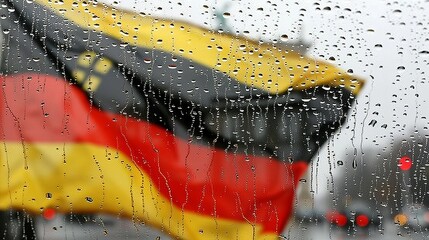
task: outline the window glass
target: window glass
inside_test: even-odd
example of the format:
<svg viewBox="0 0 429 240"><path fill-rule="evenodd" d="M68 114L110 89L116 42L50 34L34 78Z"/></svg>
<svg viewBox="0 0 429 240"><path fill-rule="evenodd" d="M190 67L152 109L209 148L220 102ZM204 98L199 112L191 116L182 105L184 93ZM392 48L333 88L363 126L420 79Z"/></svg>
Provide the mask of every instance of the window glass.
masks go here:
<svg viewBox="0 0 429 240"><path fill-rule="evenodd" d="M231 1L141 1L3 0L0 9L0 218L0 239L115 239L126 236L131 239L324 239L358 238L365 239L427 239L429 223L428 175L427 82L429 51L427 1L333 1L317 0L312 2L235 0Z"/></svg>

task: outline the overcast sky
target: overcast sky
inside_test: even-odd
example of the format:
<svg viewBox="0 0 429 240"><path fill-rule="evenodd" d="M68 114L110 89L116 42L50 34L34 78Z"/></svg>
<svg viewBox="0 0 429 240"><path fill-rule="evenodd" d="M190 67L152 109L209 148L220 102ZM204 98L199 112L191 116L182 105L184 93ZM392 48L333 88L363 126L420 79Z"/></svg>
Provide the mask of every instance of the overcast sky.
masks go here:
<svg viewBox="0 0 429 240"><path fill-rule="evenodd" d="M115 6L166 18L180 19L209 28L216 28L217 22L214 16L214 9L224 10L229 13L228 22L233 30L252 38L270 41L286 33L291 41L298 36L299 23L303 25L303 37L314 44L309 54L315 57L327 60L331 57L335 59L334 63L345 69L352 69L354 73L366 79L367 82L347 123L320 152L313 163L319 166L312 169L313 179L312 184L318 198L324 195L331 189L332 176L336 175L343 169L336 163L340 160L347 164L352 164L353 155L344 160L345 152L360 152L367 147L372 147L380 151L391 143L394 137L406 139L415 129L420 134L429 136L428 125L429 108L427 104L429 99L428 73L429 49L429 1L422 0L378 1L373 0L353 1L348 0L332 1L255 1L251 0L237 1L221 1L211 0L179 1L175 0L167 1L152 0L138 1L122 1L102 0ZM359 157L358 166L362 163Z"/></svg>

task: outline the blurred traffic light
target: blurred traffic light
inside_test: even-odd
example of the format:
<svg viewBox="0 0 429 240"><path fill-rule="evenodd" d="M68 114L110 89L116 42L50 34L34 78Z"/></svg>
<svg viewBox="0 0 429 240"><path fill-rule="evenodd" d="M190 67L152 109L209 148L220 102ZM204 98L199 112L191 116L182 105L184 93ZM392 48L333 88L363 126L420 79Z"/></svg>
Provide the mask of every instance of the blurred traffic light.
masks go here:
<svg viewBox="0 0 429 240"><path fill-rule="evenodd" d="M406 171L410 169L412 165L412 161L410 157L406 156L404 156L400 158L399 163L398 165L401 170Z"/></svg>

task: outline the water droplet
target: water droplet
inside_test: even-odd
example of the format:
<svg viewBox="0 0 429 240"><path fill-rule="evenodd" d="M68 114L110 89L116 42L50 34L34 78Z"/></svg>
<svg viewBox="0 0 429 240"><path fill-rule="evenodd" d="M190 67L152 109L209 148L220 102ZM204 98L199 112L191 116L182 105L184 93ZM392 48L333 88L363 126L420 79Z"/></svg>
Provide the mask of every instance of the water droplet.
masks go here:
<svg viewBox="0 0 429 240"><path fill-rule="evenodd" d="M177 67L177 65L173 64L168 65L168 68L171 69L176 69Z"/></svg>
<svg viewBox="0 0 429 240"><path fill-rule="evenodd" d="M281 34L280 40L283 41L283 42L288 40L289 39L288 35L284 34L282 36Z"/></svg>
<svg viewBox="0 0 429 240"><path fill-rule="evenodd" d="M421 51L420 50L419 55L426 57L429 56L429 51L425 50Z"/></svg>
<svg viewBox="0 0 429 240"><path fill-rule="evenodd" d="M90 197L87 197L85 198L87 202L92 203L93 201L94 200Z"/></svg>
<svg viewBox="0 0 429 240"><path fill-rule="evenodd" d="M323 85L322 88L323 89L327 91L328 91L332 88L331 87L327 85Z"/></svg>
<svg viewBox="0 0 429 240"><path fill-rule="evenodd" d="M50 192L46 193L46 198L51 199L52 197L52 193L48 193Z"/></svg>

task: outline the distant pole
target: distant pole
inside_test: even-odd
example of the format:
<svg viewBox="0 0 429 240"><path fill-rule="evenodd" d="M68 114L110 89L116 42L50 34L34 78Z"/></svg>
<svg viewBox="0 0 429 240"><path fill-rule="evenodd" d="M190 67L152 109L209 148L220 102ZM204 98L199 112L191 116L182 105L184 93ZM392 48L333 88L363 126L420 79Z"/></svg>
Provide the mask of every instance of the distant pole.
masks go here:
<svg viewBox="0 0 429 240"><path fill-rule="evenodd" d="M409 204L412 203L413 200L410 201L411 191L411 181L410 170L412 166L412 160L411 158L407 156L404 156L400 158L398 166L403 173L403 182L405 190L402 196L404 201L402 205L404 206Z"/></svg>

